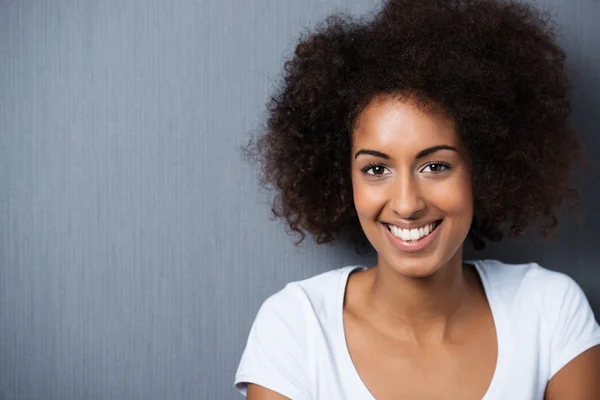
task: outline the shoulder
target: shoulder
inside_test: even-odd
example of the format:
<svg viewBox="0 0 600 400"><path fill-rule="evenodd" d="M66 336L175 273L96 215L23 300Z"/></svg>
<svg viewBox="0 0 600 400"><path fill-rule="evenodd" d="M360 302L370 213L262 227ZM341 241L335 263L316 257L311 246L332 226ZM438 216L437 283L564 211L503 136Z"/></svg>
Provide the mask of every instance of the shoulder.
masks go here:
<svg viewBox="0 0 600 400"><path fill-rule="evenodd" d="M489 301L493 302L515 321L518 316L529 322L538 321L539 326L556 336L566 324L577 322L583 330L585 325L588 332L596 334L595 328L596 324L595 318L585 294L577 282L572 278L564 273L547 269L534 262L523 264L509 264L494 260L483 260L475 262L488 292Z"/></svg>
<svg viewBox="0 0 600 400"><path fill-rule="evenodd" d="M495 260L482 260L475 262L485 284L489 289L490 302L495 302L498 307L503 309L516 329L539 331L540 345L549 356L549 376L552 376L575 357L591 347L600 344L600 329L585 293L574 279L561 272L549 270L536 263L518 264L508 264Z"/></svg>
<svg viewBox="0 0 600 400"><path fill-rule="evenodd" d="M574 279L564 273L548 269L534 262L515 264L505 263L498 260L478 260L473 263L475 263L482 279L485 284L498 294L513 298L518 295L523 296L528 295L539 299L553 303L560 300L560 295L569 294L575 294L582 291Z"/></svg>
<svg viewBox="0 0 600 400"><path fill-rule="evenodd" d="M356 266L347 266L320 274L304 280L290 282L281 290L267 298L262 304L258 312L253 325L253 329L259 337L268 337L272 331L283 332L290 335L303 335L305 330L317 320L329 317L334 311L337 302L341 297L345 288L345 282L352 271L364 267Z"/></svg>
<svg viewBox="0 0 600 400"><path fill-rule="evenodd" d="M258 384L290 398L305 398L310 397L310 349L319 329L329 329L335 326L335 316L339 297L343 296L344 284L351 271L361 267L349 266L320 274L308 279L288 283L283 289L266 299L262 304L252 325L236 376L236 386L244 395L248 383Z"/></svg>
<svg viewBox="0 0 600 400"><path fill-rule="evenodd" d="M290 311L306 311L312 314L318 315L324 311L329 306L342 294L345 287L345 282L352 271L364 267L356 266L345 267L325 272L321 274L302 280L290 282L283 289L272 295L264 301L257 316L265 318L275 317L276 319L283 318L283 319L290 318ZM297 319L297 314L292 318Z"/></svg>
<svg viewBox="0 0 600 400"><path fill-rule="evenodd" d="M504 308L509 312L526 309L534 310L549 323L557 323L562 311L571 304L575 305L587 301L585 295L576 281L564 273L548 269L534 262L518 264L510 264L495 260L479 260L475 263L491 300L501 302Z"/></svg>

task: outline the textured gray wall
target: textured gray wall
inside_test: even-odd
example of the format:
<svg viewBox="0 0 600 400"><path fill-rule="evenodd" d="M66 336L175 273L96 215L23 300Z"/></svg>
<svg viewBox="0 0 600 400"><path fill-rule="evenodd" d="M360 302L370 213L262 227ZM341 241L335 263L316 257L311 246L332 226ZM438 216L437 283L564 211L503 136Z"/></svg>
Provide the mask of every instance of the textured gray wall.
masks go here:
<svg viewBox="0 0 600 400"><path fill-rule="evenodd" d="M351 263L372 263L372 257L358 258L349 247L306 244L295 249L279 222L270 221L266 198L257 192L255 176L241 161L238 150L249 132L260 123L266 102L280 71L282 60L300 31L336 9L357 15L371 9L377 0L130 0L126 1L58 0L0 0L0 399L237 399L231 382L252 321L261 302L287 282ZM585 220L579 225L564 221L555 243L533 246L534 240L494 246L481 256L469 251L468 257L495 257L510 261L535 260L550 268L566 271L581 283L598 313L600 309L600 252L598 245L600 186L598 176L585 175L582 207ZM573 96L575 124L583 131L590 156L600 156L600 2L596 0L546 0L538 3L555 12L564 29L560 40L568 50L570 67L577 73L577 89Z"/></svg>

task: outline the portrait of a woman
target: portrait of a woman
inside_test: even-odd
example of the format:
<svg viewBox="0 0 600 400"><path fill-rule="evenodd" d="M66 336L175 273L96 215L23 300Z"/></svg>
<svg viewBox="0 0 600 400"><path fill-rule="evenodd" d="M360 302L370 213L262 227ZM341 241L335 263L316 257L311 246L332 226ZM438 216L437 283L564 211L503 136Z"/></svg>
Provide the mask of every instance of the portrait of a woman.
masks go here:
<svg viewBox="0 0 600 400"><path fill-rule="evenodd" d="M494 259L463 259L463 248L467 240L479 251L488 243L533 230L545 238L553 236L558 224L558 206L577 207L578 193L571 174L584 156L579 138L569 119L571 78L565 65L565 52L557 43L553 22L544 12L520 2L496 0L387 0L378 12L359 20L334 15L303 36L285 65L282 82L269 104L265 130L247 149L260 164L263 182L276 191L273 209L300 241L310 235L320 244L344 239L376 251L377 263L372 266L344 266L301 281L292 282L264 301L253 323L235 378L236 388L250 400L285 399L474 399L497 400L539 399L600 400L600 328L582 289L571 277L526 260L515 265Z"/></svg>

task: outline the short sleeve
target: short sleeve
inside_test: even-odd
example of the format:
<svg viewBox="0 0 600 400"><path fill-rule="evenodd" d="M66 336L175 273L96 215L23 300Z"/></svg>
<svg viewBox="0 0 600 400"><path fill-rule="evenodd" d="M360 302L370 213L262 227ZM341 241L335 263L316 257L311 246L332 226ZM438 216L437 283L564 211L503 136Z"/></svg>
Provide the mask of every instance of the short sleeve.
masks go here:
<svg viewBox="0 0 600 400"><path fill-rule="evenodd" d="M600 344L600 329L590 305L582 289L573 279L561 273L560 278L553 287L552 293L547 294L553 298L551 305L557 308L551 311L555 316L550 347L550 378L571 361L579 355L590 348Z"/></svg>
<svg viewBox="0 0 600 400"><path fill-rule="evenodd" d="M267 299L260 308L250 331L247 343L239 364L235 379L235 385L239 392L245 396L248 383L257 384L291 399L311 399L307 386L307 347L309 326L306 320L306 298L302 299L302 291L298 288L288 285L285 289Z"/></svg>

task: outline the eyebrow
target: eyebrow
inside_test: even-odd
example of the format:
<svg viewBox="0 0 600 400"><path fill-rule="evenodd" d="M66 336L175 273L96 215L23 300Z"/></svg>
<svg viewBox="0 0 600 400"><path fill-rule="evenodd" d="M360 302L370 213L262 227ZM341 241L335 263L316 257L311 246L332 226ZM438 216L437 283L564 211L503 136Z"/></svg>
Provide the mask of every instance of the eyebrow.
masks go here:
<svg viewBox="0 0 600 400"><path fill-rule="evenodd" d="M456 147L445 145L438 145L422 150L417 154L416 159L419 159L441 150L448 150L457 152L458 151ZM360 149L355 155L355 159L362 154L369 155L385 159L387 160L391 158L388 154L376 150L364 149Z"/></svg>

